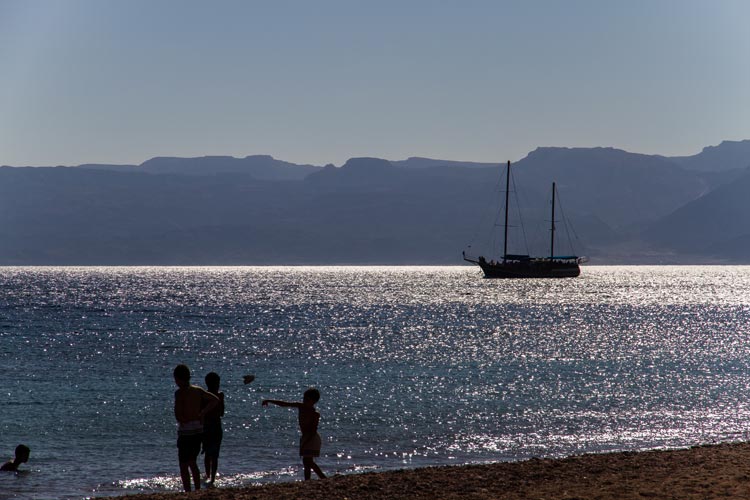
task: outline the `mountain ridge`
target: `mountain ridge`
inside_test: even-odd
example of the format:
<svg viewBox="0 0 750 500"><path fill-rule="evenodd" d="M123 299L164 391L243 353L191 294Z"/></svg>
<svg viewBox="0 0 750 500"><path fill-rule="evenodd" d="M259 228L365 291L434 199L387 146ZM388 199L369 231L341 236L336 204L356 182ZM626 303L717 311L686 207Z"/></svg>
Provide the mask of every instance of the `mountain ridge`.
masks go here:
<svg viewBox="0 0 750 500"><path fill-rule="evenodd" d="M460 264L460 251L469 245L491 256L497 253L499 232L492 214L499 203L504 181L499 164L413 157L394 161L377 158L352 158L340 167L293 164L264 154L243 157L211 156L192 158L156 157L137 165L84 164L76 167L0 167L0 265L172 264ZM539 147L512 165L519 194L517 204L530 230L511 227L512 253L543 253L548 232L547 196L551 182L556 180L566 215L575 228L574 253L590 255L593 263L727 262L750 263L750 253L742 248L750 232L743 220L750 218L742 203L748 174L739 168L702 171L685 167L685 160L634 153L615 148ZM725 156L737 164L737 145L721 143L733 150ZM714 158L722 157L720 145L710 150Z"/></svg>

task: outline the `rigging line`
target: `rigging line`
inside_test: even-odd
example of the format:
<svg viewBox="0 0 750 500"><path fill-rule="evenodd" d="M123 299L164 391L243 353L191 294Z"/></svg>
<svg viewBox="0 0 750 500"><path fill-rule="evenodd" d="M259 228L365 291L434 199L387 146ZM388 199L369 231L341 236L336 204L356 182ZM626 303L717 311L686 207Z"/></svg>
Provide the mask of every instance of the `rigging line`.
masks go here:
<svg viewBox="0 0 750 500"><path fill-rule="evenodd" d="M499 243L500 233L494 229L503 226L500 222L504 213L502 201L501 203L502 197L496 197L495 199L498 204L495 213L495 218L493 222L493 230L490 231L489 250L489 255L497 255ZM503 170L499 168L495 191L500 194L504 193L508 189L505 185L505 190L501 189L503 185L502 178L503 180Z"/></svg>
<svg viewBox="0 0 750 500"><path fill-rule="evenodd" d="M577 253L574 245L571 239L570 235L571 229L574 234L577 241L579 236L575 233L575 230L569 222L565 214L562 202L559 195L559 190L557 196L558 200L558 204L566 232L567 239L572 252L571 253L575 254Z"/></svg>
<svg viewBox="0 0 750 500"><path fill-rule="evenodd" d="M495 193L500 190L501 175L499 173L497 179L492 189L490 197L483 198L493 200L487 204L492 210L481 210L478 222L475 226L474 234L471 236L469 247L471 247L474 243L478 241L478 235L481 233L487 234L483 229L492 212L494 212L496 198Z"/></svg>
<svg viewBox="0 0 750 500"><path fill-rule="evenodd" d="M517 211L519 215L519 220L525 248L526 250L526 254L530 256L530 251L524 224L522 212L520 206L519 200L520 196L516 186L515 178L511 170L511 179L513 186L513 191L517 195L514 197Z"/></svg>
<svg viewBox="0 0 750 500"><path fill-rule="evenodd" d="M559 194L557 195L558 203L555 202L556 195L558 192L554 182L547 193L551 193L547 196L547 202L549 203L548 210L552 207L552 213L547 212L547 214L540 222L540 226L544 221L544 232L540 232L539 234L549 234L553 241L552 242L553 247L557 247L555 237L559 231L558 232L556 222L559 220L555 218L555 207L559 206ZM545 243L549 244L549 239ZM556 206L552 206L553 202ZM554 257L554 255L550 255L550 257ZM552 218L547 219L548 216Z"/></svg>

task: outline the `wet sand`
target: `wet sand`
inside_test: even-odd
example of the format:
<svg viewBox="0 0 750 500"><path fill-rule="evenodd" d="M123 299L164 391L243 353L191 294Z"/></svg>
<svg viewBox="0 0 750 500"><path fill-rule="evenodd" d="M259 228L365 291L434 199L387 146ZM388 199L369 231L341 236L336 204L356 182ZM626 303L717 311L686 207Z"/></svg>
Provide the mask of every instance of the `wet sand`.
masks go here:
<svg viewBox="0 0 750 500"><path fill-rule="evenodd" d="M517 500L530 499L640 499L750 499L750 442L696 447L683 450L596 454L558 459L534 459L522 462L467 466L440 467L337 476L321 481L282 483L243 488L218 488L185 494L147 494L128 497L134 500L177 500L183 498L207 500L306 500L445 499L509 499Z"/></svg>

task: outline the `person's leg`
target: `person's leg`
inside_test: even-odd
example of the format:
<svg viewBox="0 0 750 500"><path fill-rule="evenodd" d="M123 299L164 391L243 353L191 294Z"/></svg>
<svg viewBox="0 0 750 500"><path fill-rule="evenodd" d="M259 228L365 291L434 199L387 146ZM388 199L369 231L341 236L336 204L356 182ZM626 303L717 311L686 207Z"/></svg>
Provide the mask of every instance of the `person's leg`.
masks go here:
<svg viewBox="0 0 750 500"><path fill-rule="evenodd" d="M188 465L190 452L189 451L189 440L182 436L178 436L177 444L180 473L184 491L188 492L191 491L190 473Z"/></svg>
<svg viewBox="0 0 750 500"><path fill-rule="evenodd" d="M208 483L214 483L217 469L217 461L216 457L210 454L206 453L205 460L205 464L206 476L205 478Z"/></svg>
<svg viewBox="0 0 750 500"><path fill-rule="evenodd" d="M325 479L326 477L325 475L320 468L314 461L314 459L311 459L311 465L312 469L320 479Z"/></svg>
<svg viewBox="0 0 750 500"><path fill-rule="evenodd" d="M213 484L215 481L216 476L218 467L218 456L214 456L213 458L212 456L212 466L211 483Z"/></svg>
<svg viewBox="0 0 750 500"><path fill-rule="evenodd" d="M311 464L313 461L312 457L303 457L304 475L304 479L306 480L310 480L311 478Z"/></svg>
<svg viewBox="0 0 750 500"><path fill-rule="evenodd" d="M179 467L180 465L180 473L183 485L184 492L191 492L191 487L190 474L189 467L187 462L180 462Z"/></svg>
<svg viewBox="0 0 750 500"><path fill-rule="evenodd" d="M214 448L212 450L212 470L211 483L214 484L215 480L218 470L218 460L220 452L221 445L223 438L223 431L220 426L216 436L216 440Z"/></svg>
<svg viewBox="0 0 750 500"><path fill-rule="evenodd" d="M196 491L200 489L201 480L200 475L200 470L197 464L197 460L200 453L202 442L202 435L198 434L189 436L189 439L186 439L186 453L188 456L186 461L193 479L194 487Z"/></svg>
<svg viewBox="0 0 750 500"><path fill-rule="evenodd" d="M192 473L194 485L196 491L200 489L200 471L197 464L197 460L192 460L189 464L189 468ZM189 483L189 476L188 481Z"/></svg>

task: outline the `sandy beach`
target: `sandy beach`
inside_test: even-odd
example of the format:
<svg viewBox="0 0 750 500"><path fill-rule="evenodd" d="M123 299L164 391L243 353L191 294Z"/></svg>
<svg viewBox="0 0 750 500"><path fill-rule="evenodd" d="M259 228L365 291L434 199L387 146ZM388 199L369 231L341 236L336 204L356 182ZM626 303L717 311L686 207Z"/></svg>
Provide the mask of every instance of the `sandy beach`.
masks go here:
<svg viewBox="0 0 750 500"><path fill-rule="evenodd" d="M128 496L136 500L176 500L182 498L209 500L267 500L306 499L310 500L441 499L569 499L714 499L750 499L750 443L703 446L680 450L594 454L558 459L534 459L522 462L448 467L439 467L337 476L320 481L284 483L244 488L216 488L193 493L149 494Z"/></svg>

